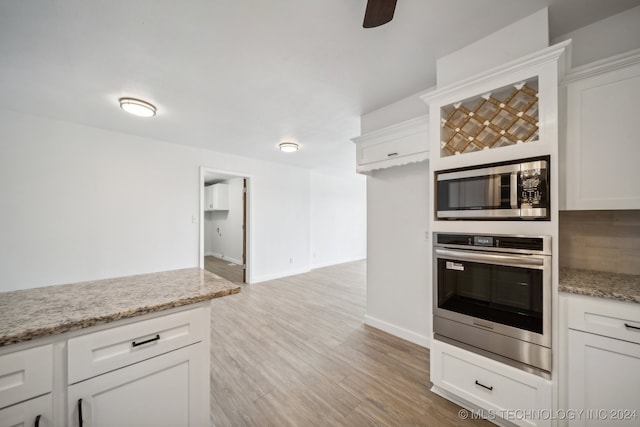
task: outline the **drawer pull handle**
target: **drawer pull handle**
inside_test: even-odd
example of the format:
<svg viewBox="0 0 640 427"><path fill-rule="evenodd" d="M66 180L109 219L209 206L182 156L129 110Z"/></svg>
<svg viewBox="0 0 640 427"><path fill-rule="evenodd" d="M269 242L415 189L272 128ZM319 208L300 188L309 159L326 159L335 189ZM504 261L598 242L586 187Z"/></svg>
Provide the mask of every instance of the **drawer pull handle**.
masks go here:
<svg viewBox="0 0 640 427"><path fill-rule="evenodd" d="M624 323L624 326L627 328L636 330L640 330L640 327L634 326L627 323Z"/></svg>
<svg viewBox="0 0 640 427"><path fill-rule="evenodd" d="M396 156L399 154L396 152L392 153L387 154L388 157Z"/></svg>
<svg viewBox="0 0 640 427"><path fill-rule="evenodd" d="M483 384L476 380L475 379L475 384L480 386L490 391L494 390L493 389L493 386L487 386Z"/></svg>
<svg viewBox="0 0 640 427"><path fill-rule="evenodd" d="M160 335L158 333L156 336L147 340L139 342L134 341L132 342L132 346L135 347L157 341L160 339Z"/></svg>
<svg viewBox="0 0 640 427"><path fill-rule="evenodd" d="M40 423L41 415L37 415L36 419L35 420L35 427L39 427Z"/></svg>
<svg viewBox="0 0 640 427"><path fill-rule="evenodd" d="M78 415L79 427L83 427L83 423L82 408L82 399L79 399L77 404L78 408Z"/></svg>

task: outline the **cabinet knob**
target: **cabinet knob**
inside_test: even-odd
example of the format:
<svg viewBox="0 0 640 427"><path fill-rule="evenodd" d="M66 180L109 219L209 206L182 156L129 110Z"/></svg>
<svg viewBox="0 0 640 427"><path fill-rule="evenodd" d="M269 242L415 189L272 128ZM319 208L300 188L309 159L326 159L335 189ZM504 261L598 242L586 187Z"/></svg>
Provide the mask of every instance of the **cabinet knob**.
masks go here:
<svg viewBox="0 0 640 427"><path fill-rule="evenodd" d="M397 156L399 154L396 152L392 153L387 154L388 158L389 157Z"/></svg>

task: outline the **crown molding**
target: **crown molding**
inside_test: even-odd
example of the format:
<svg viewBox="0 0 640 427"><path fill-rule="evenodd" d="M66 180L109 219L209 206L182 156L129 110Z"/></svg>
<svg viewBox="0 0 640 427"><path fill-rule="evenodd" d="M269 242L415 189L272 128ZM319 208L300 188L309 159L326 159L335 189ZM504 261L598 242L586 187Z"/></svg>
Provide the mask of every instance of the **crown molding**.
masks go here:
<svg viewBox="0 0 640 427"><path fill-rule="evenodd" d="M419 97L427 104L433 100L479 84L514 73L528 70L529 69L552 61L556 61L564 55L569 49L571 44L571 40L567 40L549 47L485 71L460 81L435 90ZM561 72L566 68L566 64L560 63Z"/></svg>
<svg viewBox="0 0 640 427"><path fill-rule="evenodd" d="M640 49L636 49L624 53L599 60L576 68L571 70L565 76L562 83L565 85L584 79L595 76L640 63Z"/></svg>

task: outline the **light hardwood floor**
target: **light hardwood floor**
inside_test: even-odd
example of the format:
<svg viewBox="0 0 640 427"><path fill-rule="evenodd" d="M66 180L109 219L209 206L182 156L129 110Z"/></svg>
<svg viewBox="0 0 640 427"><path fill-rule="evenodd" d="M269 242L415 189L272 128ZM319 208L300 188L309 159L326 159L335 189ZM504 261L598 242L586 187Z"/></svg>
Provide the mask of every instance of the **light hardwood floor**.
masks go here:
<svg viewBox="0 0 640 427"><path fill-rule="evenodd" d="M215 426L451 426L492 425L485 421L461 420L458 416L459 407L429 391L429 350L362 324L365 312L365 261L314 270L309 273L252 285L244 285L241 293L212 301L211 402Z"/></svg>
<svg viewBox="0 0 640 427"><path fill-rule="evenodd" d="M232 282L242 284L243 282L243 269L241 265L227 261L211 256L205 256L204 260L205 264L204 268L208 271L212 272Z"/></svg>

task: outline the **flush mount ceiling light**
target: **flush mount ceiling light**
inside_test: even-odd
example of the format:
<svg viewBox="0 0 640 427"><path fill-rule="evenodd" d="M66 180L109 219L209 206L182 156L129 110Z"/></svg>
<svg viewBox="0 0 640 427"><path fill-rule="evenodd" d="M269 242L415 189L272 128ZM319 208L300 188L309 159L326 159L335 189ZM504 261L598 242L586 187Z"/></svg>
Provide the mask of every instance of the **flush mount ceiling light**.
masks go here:
<svg viewBox="0 0 640 427"><path fill-rule="evenodd" d="M297 143L291 142L283 142L278 145L278 146L281 151L289 153L294 152L298 150L299 146Z"/></svg>
<svg viewBox="0 0 640 427"><path fill-rule="evenodd" d="M120 98L119 100L120 106L123 110L129 113L137 116L146 117L151 117L155 116L156 112L156 108L151 104L147 102L137 99L133 98Z"/></svg>

